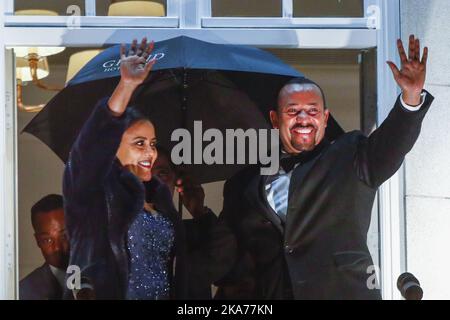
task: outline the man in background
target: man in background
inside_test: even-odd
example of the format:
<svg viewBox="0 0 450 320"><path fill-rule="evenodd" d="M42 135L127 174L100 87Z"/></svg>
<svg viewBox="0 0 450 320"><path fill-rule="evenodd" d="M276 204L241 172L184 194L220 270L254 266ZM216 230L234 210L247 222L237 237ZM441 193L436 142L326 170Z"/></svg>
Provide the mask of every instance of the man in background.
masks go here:
<svg viewBox="0 0 450 320"><path fill-rule="evenodd" d="M158 157L152 168L152 173L163 183L167 185L172 195L177 191L182 197L183 204L194 219L184 219L183 222L186 232L189 262L189 282L188 289L189 299L202 300L207 300L212 298L211 291L211 282L208 282L207 278L202 270L205 259L202 249L202 244L205 235L210 227L217 219L216 215L208 208L204 204L205 193L202 187L194 182L191 178L185 176L180 179L180 173L170 159L170 154L164 149L158 146Z"/></svg>
<svg viewBox="0 0 450 320"><path fill-rule="evenodd" d="M31 218L36 242L41 251L45 261L43 265L32 272L19 282L19 296L21 300L57 300L62 299L63 290L65 285L66 270L69 259L69 242L66 236L63 203L63 198L61 195L51 194L44 197L32 206L31 211Z"/></svg>

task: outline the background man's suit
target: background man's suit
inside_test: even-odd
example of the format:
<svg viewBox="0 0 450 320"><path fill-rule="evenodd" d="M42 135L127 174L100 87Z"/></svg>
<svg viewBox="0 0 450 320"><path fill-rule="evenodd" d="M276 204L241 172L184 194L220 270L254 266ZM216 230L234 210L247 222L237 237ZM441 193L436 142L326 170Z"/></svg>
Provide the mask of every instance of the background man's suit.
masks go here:
<svg viewBox="0 0 450 320"><path fill-rule="evenodd" d="M19 296L20 300L61 300L63 292L61 286L56 278L53 274L51 270L49 265L46 263L40 267L36 269L19 282Z"/></svg>
<svg viewBox="0 0 450 320"><path fill-rule="evenodd" d="M367 281L370 275L366 272L373 262L366 244L372 208L377 188L398 170L405 156L412 148L419 135L422 121L434 98L427 92L424 103L418 111L408 111L401 104L399 99L383 124L368 137L359 131L348 132L332 142L323 141L319 148L304 154L304 160L293 171L290 183L286 224L283 223L267 202L264 186L269 177L260 175L260 170L256 167L245 169L227 182L224 191L224 208L211 239L211 245L232 234L237 238L237 253L249 252L255 262L256 298L269 299L381 299L380 290L368 288ZM225 252L218 247L214 254L217 261L230 261L236 252Z"/></svg>

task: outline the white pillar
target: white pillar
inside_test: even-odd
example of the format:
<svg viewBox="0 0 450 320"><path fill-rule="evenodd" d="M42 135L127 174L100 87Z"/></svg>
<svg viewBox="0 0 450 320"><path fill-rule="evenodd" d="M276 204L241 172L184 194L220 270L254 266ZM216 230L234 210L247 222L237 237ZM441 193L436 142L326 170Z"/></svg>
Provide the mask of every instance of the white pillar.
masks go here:
<svg viewBox="0 0 450 320"><path fill-rule="evenodd" d="M380 224L380 247L381 253L380 258L382 294L384 299L401 299L401 296L396 286L397 279L400 274L405 271L405 265L406 257L405 253L404 220L404 192L403 184L404 178L402 165L399 171L379 188L379 194L380 204L379 208ZM392 108L399 93L399 89L386 63L387 60L395 61L398 65L398 56L396 42L400 35L400 23L399 0L379 0L380 23L378 31L377 83L378 87L378 124L381 124Z"/></svg>
<svg viewBox="0 0 450 320"><path fill-rule="evenodd" d="M96 0L85 0L85 15L88 16L96 16Z"/></svg>

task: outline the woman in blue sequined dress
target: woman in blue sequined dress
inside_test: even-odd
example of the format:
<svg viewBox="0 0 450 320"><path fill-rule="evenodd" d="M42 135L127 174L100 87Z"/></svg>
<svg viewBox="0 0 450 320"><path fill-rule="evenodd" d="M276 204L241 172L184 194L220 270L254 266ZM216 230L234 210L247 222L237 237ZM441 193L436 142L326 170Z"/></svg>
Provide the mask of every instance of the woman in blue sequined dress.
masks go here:
<svg viewBox="0 0 450 320"><path fill-rule="evenodd" d="M145 118L133 107L128 107L133 92L148 76L154 61L147 61L153 46L144 38L139 45L135 39L128 53L121 47L121 79L111 96L100 101L83 127L72 149L65 169L63 187L67 226L71 247L70 265L79 266L81 271L81 286L65 293L67 298L84 299L181 299L186 297L185 237L181 219L173 206L171 195L167 187L152 176L152 166L157 157L155 129L150 120Z"/></svg>

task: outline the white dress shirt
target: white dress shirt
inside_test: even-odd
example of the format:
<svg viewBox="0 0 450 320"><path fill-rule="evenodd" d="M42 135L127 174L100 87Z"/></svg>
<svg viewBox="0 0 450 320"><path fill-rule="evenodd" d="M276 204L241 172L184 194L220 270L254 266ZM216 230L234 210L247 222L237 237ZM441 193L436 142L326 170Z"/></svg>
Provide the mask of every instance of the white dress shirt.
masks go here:
<svg viewBox="0 0 450 320"><path fill-rule="evenodd" d="M65 281L66 273L65 271L55 267L51 265L49 265L51 271L57 280L62 290L64 291L65 287Z"/></svg>

